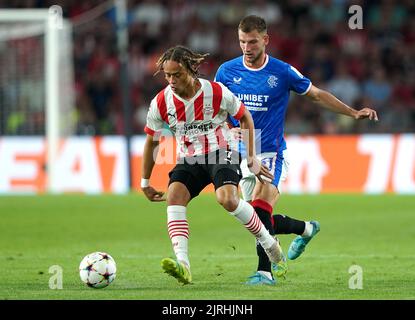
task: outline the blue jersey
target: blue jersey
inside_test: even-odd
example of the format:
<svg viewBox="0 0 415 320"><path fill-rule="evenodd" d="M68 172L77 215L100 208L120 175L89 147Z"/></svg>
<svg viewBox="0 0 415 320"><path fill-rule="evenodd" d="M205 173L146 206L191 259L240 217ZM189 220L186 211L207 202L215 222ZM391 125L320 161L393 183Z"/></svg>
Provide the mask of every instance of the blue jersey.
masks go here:
<svg viewBox="0 0 415 320"><path fill-rule="evenodd" d="M289 64L267 55L266 61L262 67L258 69L253 69L246 66L242 56L226 62L220 66L215 77L215 81L220 82L225 85L228 89L242 101L250 112L253 118L256 130L261 129L261 136L257 136L257 150L262 153L267 152L276 152L281 153L286 147L286 143L284 139L284 124L288 103L289 96L291 90L300 95L306 94L311 87L311 81L305 77L296 69ZM232 118L228 120L235 126L239 126L239 122ZM259 150L258 141L262 142Z"/></svg>

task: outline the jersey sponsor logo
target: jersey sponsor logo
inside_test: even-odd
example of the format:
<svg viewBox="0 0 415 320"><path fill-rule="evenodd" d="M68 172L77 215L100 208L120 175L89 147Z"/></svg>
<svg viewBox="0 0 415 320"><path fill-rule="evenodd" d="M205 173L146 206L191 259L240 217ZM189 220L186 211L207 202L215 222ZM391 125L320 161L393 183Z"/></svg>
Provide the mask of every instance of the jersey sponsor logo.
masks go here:
<svg viewBox="0 0 415 320"><path fill-rule="evenodd" d="M241 100L250 111L268 111L268 107L263 105L265 104L263 103L267 103L269 99L269 95L246 94L239 93L237 93L237 97Z"/></svg>
<svg viewBox="0 0 415 320"><path fill-rule="evenodd" d="M278 78L276 76L272 75L270 77L269 75L268 81L267 79L268 84L270 87L271 88L275 88L278 84Z"/></svg>
<svg viewBox="0 0 415 320"><path fill-rule="evenodd" d="M235 76L233 79L234 83L239 85L241 83L242 77L236 78Z"/></svg>
<svg viewBox="0 0 415 320"><path fill-rule="evenodd" d="M177 134L191 137L192 136L197 136L201 134L206 134L211 130L213 129L213 125L211 121L208 121L210 122L200 124L196 124L192 123L193 124L188 124L178 125L177 132Z"/></svg>
<svg viewBox="0 0 415 320"><path fill-rule="evenodd" d="M247 106L247 109L250 111L268 111L268 108L266 107L257 107Z"/></svg>
<svg viewBox="0 0 415 320"><path fill-rule="evenodd" d="M254 107L254 106L258 107L262 107L262 103L252 102L248 102L250 101L246 102L245 101L245 105L248 107Z"/></svg>
<svg viewBox="0 0 415 320"><path fill-rule="evenodd" d="M251 94L247 94L237 93L237 97L246 104L248 102L258 102L262 103L264 102L268 102L269 96L270 95L263 95Z"/></svg>

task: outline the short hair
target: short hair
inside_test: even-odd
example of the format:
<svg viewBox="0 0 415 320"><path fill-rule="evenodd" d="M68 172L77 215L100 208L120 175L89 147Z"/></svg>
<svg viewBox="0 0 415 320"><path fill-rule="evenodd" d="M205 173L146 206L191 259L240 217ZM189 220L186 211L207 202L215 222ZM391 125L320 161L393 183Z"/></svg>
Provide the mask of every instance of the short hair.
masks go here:
<svg viewBox="0 0 415 320"><path fill-rule="evenodd" d="M176 62L180 64L195 78L199 76L199 66L205 59L208 54L200 54L195 52L184 46L178 45L170 48L165 52L162 55L158 60L156 64L157 68L156 74L163 70L163 66L164 62L171 60Z"/></svg>
<svg viewBox="0 0 415 320"><path fill-rule="evenodd" d="M259 32L260 33L265 31L266 33L267 28L265 20L261 17L254 15L249 15L242 19L239 24L238 29L246 33L251 32L255 30Z"/></svg>

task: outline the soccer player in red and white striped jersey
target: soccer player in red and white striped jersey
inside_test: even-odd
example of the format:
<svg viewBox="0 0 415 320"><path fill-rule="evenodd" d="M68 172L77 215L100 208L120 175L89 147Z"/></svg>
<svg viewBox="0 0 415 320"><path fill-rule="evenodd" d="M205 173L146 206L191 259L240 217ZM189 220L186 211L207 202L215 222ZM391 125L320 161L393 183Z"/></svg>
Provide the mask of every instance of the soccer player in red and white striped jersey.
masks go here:
<svg viewBox="0 0 415 320"><path fill-rule="evenodd" d="M179 146L179 157L189 157L206 154L221 149L227 149L231 141L231 137L229 133L229 128L225 122L228 114L232 114L238 120L244 115L245 107L229 90L221 84L203 79L198 79L197 89L192 98L188 99L182 98L179 94L175 94L177 89L174 85L170 85L157 94L150 104L145 132L150 135L163 128L163 123L167 124L176 136L177 145Z"/></svg>
<svg viewBox="0 0 415 320"><path fill-rule="evenodd" d="M253 207L238 196L238 184L241 178L239 162L240 158L230 147L233 140L226 122L228 114L240 120L241 126L248 134L247 158L249 167L260 180L262 176L272 179L272 174L256 159L254 147L254 127L251 115L241 102L226 88L218 83L198 78L198 69L206 55L195 53L186 47L176 46L166 51L160 58L157 64L159 71L163 71L168 84L166 88L156 95L150 105L145 130L147 137L144 148L141 187L147 198L152 201L165 201L164 193L157 191L148 184L155 162L154 154L158 143L156 136L166 123L176 136L178 148L178 162L169 175L170 179L167 195L167 213L168 231L177 260L166 258L161 261L163 269L182 283L186 284L191 282L190 264L188 256L188 248L189 230L186 213L188 203L195 197L210 183L214 184L217 201L252 233L263 247L270 260L277 263L282 259L282 252L278 241L272 237L259 219Z"/></svg>

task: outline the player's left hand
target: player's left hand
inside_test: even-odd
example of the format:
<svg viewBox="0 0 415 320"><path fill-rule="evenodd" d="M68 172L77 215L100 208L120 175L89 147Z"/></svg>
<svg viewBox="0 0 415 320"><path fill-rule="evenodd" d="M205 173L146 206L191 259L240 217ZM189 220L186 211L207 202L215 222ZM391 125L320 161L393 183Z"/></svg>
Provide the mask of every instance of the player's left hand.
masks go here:
<svg viewBox="0 0 415 320"><path fill-rule="evenodd" d="M357 112L355 116L355 120L369 118L369 120L371 120L378 121L378 117L376 111L370 108L365 107Z"/></svg>
<svg viewBox="0 0 415 320"><path fill-rule="evenodd" d="M259 181L264 184L266 182L271 183L269 182L273 181L274 177L270 172L267 167L260 163L256 157L255 157L250 160L248 160L248 168L251 172L255 174Z"/></svg>

